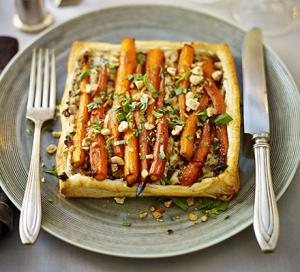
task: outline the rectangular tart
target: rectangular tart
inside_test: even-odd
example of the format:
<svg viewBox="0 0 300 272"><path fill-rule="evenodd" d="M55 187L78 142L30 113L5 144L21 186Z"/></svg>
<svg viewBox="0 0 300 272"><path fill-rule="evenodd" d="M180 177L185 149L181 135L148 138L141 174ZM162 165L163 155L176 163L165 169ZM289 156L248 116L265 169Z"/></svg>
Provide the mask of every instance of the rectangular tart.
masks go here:
<svg viewBox="0 0 300 272"><path fill-rule="evenodd" d="M68 73L60 110L62 129L56 157L60 193L66 197L86 197L91 198L153 196L210 197L229 201L239 190L238 158L240 145L240 95L233 58L227 44L212 44L197 42L141 41L125 37L120 44L74 41L68 63Z"/></svg>

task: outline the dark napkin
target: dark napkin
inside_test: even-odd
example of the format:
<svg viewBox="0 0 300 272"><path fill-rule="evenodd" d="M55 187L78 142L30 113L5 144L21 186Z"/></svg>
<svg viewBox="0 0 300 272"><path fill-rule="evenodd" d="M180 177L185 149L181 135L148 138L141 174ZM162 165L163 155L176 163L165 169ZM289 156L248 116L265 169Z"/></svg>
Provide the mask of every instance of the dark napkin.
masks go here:
<svg viewBox="0 0 300 272"><path fill-rule="evenodd" d="M0 237L4 235L7 231L12 229L13 219L13 212L11 208L11 204L9 200L0 187ZM17 53L18 49L18 41L15 39L10 37L0 36L0 74L4 68L11 58Z"/></svg>

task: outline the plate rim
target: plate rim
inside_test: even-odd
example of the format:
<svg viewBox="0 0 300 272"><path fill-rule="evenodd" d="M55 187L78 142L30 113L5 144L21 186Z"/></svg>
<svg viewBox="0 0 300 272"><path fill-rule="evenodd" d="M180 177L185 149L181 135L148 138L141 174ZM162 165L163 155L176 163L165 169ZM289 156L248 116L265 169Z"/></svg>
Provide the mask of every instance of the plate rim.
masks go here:
<svg viewBox="0 0 300 272"><path fill-rule="evenodd" d="M89 16L87 15L110 10L119 9L125 7L137 8L142 7L167 7L180 9L188 11L192 11L201 14L205 16L210 17L214 20L222 21L246 34L246 28L236 25L228 19L213 15L212 13L196 8L190 3L187 5L164 3L163 4L155 3L149 4L148 2L144 3L132 3L113 5L115 4L108 5L82 13L57 24L55 24L41 33L31 41L11 59L2 72L0 76L0 83L11 68L18 60L22 55L26 51L42 38L48 35L48 33L73 21L76 21L82 17ZM237 234L251 225L253 221L251 216L247 221L211 242L209 242L204 245L178 251L171 253L162 253L156 254L138 255L122 253L116 253L104 250L95 249L75 242L58 234L42 224L42 229L57 238L72 245L85 250L110 256L144 259L163 258L183 255L195 252L212 246L230 238ZM290 80L291 85L298 91L298 99L300 100L299 90L292 75L287 67L280 57L268 44L264 42L264 47L277 58L278 62L285 71ZM300 160L300 150L296 162L298 166L293 169L281 190L276 196L276 200L278 201L286 191L292 181L299 166ZM2 176L0 176L0 184L2 189L15 206L20 210L21 207L10 194L7 189L4 182L2 180Z"/></svg>

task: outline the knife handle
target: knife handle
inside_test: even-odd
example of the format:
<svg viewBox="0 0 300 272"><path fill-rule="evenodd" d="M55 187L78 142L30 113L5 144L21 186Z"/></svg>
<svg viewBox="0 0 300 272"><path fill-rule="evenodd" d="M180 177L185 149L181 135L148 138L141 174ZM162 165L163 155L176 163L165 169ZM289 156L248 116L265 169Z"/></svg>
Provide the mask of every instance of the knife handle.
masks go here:
<svg viewBox="0 0 300 272"><path fill-rule="evenodd" d="M270 163L270 154L269 137L268 133L258 134L253 136L254 141L255 165L255 176L256 184L255 189L254 212L253 224L256 237L262 251L265 252L271 252L275 250L279 235L279 218L275 195L274 193L271 174Z"/></svg>

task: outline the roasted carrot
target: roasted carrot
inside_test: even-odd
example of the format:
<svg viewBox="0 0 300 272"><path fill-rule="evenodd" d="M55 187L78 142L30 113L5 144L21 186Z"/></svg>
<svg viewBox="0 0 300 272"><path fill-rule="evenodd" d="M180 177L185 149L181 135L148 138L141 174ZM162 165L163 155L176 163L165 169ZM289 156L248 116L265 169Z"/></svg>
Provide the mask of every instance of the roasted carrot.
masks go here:
<svg viewBox="0 0 300 272"><path fill-rule="evenodd" d="M105 140L103 135L99 133L98 129L99 130L104 119L104 106L100 105L97 109L95 109L91 112L90 125L91 140L90 147L90 159L91 169L93 174L96 179L101 180L105 179L107 176L107 151L105 145ZM98 96L102 92L106 92L107 80L107 69L105 66L99 73L98 85L98 89L94 96ZM95 132L95 126L97 131Z"/></svg>
<svg viewBox="0 0 300 272"><path fill-rule="evenodd" d="M187 119L185 123L183 131L181 135L180 144L180 155L187 159L187 160L191 160L193 153L195 139L195 135L197 130L197 123L199 120L199 114L198 116L196 112L193 112ZM206 93L205 93L201 96L200 100L200 104L198 108L198 111L203 111L208 105L209 99Z"/></svg>
<svg viewBox="0 0 300 272"><path fill-rule="evenodd" d="M162 176L164 173L167 160L168 150L168 125L167 120L165 116L162 116L159 120L157 125L156 140L155 142L153 156L154 154L154 159L151 166L149 173L150 179L153 181L159 181ZM161 80L160 93L158 98L157 107L161 109L164 105L163 98L164 100L164 80Z"/></svg>
<svg viewBox="0 0 300 272"><path fill-rule="evenodd" d="M221 171L225 169L227 164L226 161L227 161L228 143L227 126L225 125L221 125L223 126L216 126L216 137L218 138L220 147L219 148L219 157L218 164L215 170L218 172L219 171Z"/></svg>
<svg viewBox="0 0 300 272"><path fill-rule="evenodd" d="M138 180L139 174L139 162L138 141L138 137L134 136L132 131L128 130L127 130L124 135L124 139L126 142L125 146L124 161L124 177L126 178L127 182L128 185L132 185Z"/></svg>
<svg viewBox="0 0 300 272"><path fill-rule="evenodd" d="M86 93L86 86L89 80L88 77L84 77L80 83L80 90L79 107L78 111L76 115L76 132L73 138L74 148L74 150L72 154L72 162L75 167L77 167L81 166L84 162L86 157L86 153L85 152L82 148L82 142L83 140L86 136L86 125L88 121L89 117L88 109L87 106L90 100L90 94ZM83 71L88 70L88 65L86 62L83 66Z"/></svg>
<svg viewBox="0 0 300 272"><path fill-rule="evenodd" d="M163 52L159 49L150 49L147 55L146 62L146 77L148 84L148 95L155 99L160 85L160 73L162 66L163 68L164 57ZM155 118L152 113L155 109L156 107L156 103L153 103L148 105L147 112L147 122L151 124L155 124ZM155 94L152 92L156 92Z"/></svg>
<svg viewBox="0 0 300 272"><path fill-rule="evenodd" d="M113 109L111 113L110 126L111 131L114 141L120 140L121 133L118 131L119 121L117 117L118 113L115 109L121 105L121 101L120 96L125 95L129 90L130 82L127 78L127 76L134 73L136 65L136 52L134 39L130 38L125 38L122 42L120 51L119 64L115 86L115 92L116 98L113 103ZM123 158L124 153L124 149L123 145L118 145L113 147L114 154L118 156Z"/></svg>
<svg viewBox="0 0 300 272"><path fill-rule="evenodd" d="M209 82L205 84L205 90L211 99L215 109L217 110L217 114L222 114L226 112L226 107L224 99L220 91L214 83L215 82L210 81Z"/></svg>
<svg viewBox="0 0 300 272"><path fill-rule="evenodd" d="M91 125L90 126L91 134L90 155L90 162L92 173L95 178L99 180L104 180L107 176L107 151L105 145L105 140L103 135L101 134L97 134L93 132L93 127L104 119L104 107L102 106L98 106L100 107L92 111L90 121Z"/></svg>
<svg viewBox="0 0 300 272"><path fill-rule="evenodd" d="M181 185L188 186L193 184L197 179L201 172L208 154L209 154L211 143L212 138L211 135L211 131L210 124L205 122L201 138L199 145L196 150L192 160L184 169L179 179L181 184Z"/></svg>
<svg viewBox="0 0 300 272"><path fill-rule="evenodd" d="M217 110L217 114L222 114L226 112L226 107L224 99L220 91L214 82L211 78L211 75L214 69L212 59L208 59L203 62L203 67L202 65L204 75L209 79L206 83L204 87L207 93L211 99L215 109ZM227 156L228 148L228 144L227 125L221 126L216 126L216 137L218 138L220 146L219 153L219 158L218 165L216 168L217 171L222 170L226 167Z"/></svg>
<svg viewBox="0 0 300 272"><path fill-rule="evenodd" d="M180 81L179 86L180 87L187 88L189 84L189 78L188 76L186 77L185 76L190 70L193 62L193 58L194 50L192 46L186 44L182 49L179 58L178 66L178 70L177 74L181 77L185 77L183 80ZM186 118L185 94L183 93L179 95L179 105L180 117L183 122Z"/></svg>

